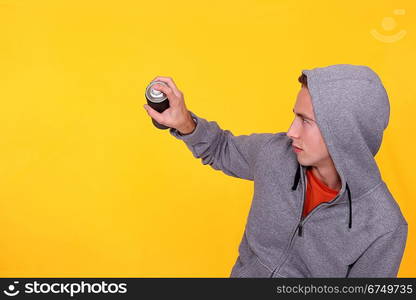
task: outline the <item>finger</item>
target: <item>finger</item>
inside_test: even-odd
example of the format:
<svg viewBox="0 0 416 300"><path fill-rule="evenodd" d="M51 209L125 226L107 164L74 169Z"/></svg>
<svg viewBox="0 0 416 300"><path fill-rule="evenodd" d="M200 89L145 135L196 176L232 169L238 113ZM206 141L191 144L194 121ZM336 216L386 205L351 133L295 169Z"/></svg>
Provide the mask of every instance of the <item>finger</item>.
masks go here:
<svg viewBox="0 0 416 300"><path fill-rule="evenodd" d="M158 112L152 108L147 104L145 104L144 107L150 117L154 119L157 122L161 124L162 124L163 120L163 116Z"/></svg>
<svg viewBox="0 0 416 300"><path fill-rule="evenodd" d="M156 90L161 91L169 97L173 96L174 95L172 89L170 87L166 86L165 86L162 84L155 84L151 87Z"/></svg>
<svg viewBox="0 0 416 300"><path fill-rule="evenodd" d="M161 81L167 84L178 97L180 97L180 92L175 83L171 77L158 76L152 81Z"/></svg>
<svg viewBox="0 0 416 300"><path fill-rule="evenodd" d="M158 76L154 78L153 81L161 81L167 83L170 88L178 90L178 89L174 81L173 82L173 78L164 76Z"/></svg>
<svg viewBox="0 0 416 300"><path fill-rule="evenodd" d="M174 105L178 103L179 102L179 98L173 92L170 87L165 86L161 84L154 84L152 88L156 89L154 90L162 91L168 98L170 103Z"/></svg>

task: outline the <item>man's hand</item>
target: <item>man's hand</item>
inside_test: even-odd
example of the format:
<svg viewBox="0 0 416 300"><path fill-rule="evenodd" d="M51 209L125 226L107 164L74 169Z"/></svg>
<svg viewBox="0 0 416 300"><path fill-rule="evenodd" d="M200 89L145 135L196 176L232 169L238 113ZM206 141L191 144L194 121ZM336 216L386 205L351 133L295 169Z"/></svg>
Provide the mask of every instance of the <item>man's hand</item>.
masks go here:
<svg viewBox="0 0 416 300"><path fill-rule="evenodd" d="M167 84L167 87L162 85L156 84L152 87L156 90L163 92L168 98L169 103L170 107L161 113L160 113L153 109L147 104L144 105L144 109L145 108L149 116L153 118L157 122L163 125L173 128L177 129L181 134L187 134L191 133L195 129L196 125L192 118L191 114L186 107L183 94L176 86L172 78L166 77L158 76L151 81L161 81Z"/></svg>

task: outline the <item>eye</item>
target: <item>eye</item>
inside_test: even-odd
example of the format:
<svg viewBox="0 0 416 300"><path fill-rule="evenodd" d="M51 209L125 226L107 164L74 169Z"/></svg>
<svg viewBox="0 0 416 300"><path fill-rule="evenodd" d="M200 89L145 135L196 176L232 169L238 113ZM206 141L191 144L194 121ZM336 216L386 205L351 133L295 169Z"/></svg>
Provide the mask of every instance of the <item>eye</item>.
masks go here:
<svg viewBox="0 0 416 300"><path fill-rule="evenodd" d="M307 124L309 124L309 121L305 119L302 118L302 121Z"/></svg>

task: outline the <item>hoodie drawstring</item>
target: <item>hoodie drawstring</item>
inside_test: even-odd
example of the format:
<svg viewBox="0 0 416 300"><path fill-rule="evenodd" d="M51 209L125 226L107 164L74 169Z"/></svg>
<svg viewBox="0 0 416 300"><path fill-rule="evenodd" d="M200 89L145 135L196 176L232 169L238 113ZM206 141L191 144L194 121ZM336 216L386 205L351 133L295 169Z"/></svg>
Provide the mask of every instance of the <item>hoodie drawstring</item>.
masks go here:
<svg viewBox="0 0 416 300"><path fill-rule="evenodd" d="M348 193L349 205L349 228L353 227L352 226L352 206L351 193L347 182L346 184L346 188Z"/></svg>
<svg viewBox="0 0 416 300"><path fill-rule="evenodd" d="M298 165L295 177L294 183L292 187L292 190L296 190L300 179L300 164L298 164Z"/></svg>
<svg viewBox="0 0 416 300"><path fill-rule="evenodd" d="M347 182L346 183L346 188L348 196L349 206L349 222L348 227L351 228L352 228L352 202L350 189ZM298 165L294 180L294 183L292 187L292 190L296 190L298 186L298 184L300 180L300 165L298 162Z"/></svg>

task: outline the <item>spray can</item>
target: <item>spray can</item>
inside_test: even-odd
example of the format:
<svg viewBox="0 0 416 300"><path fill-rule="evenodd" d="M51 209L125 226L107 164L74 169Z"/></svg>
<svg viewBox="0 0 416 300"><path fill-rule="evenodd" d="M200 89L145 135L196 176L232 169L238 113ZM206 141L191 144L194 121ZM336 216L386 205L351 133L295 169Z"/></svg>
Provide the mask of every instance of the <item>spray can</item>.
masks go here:
<svg viewBox="0 0 416 300"><path fill-rule="evenodd" d="M161 113L165 110L170 107L169 105L169 101L166 95L162 92L152 88L153 85L158 84L166 86L168 86L167 84L161 81L152 81L147 87L145 92L145 96L147 100L148 105L158 112ZM154 125L154 126L160 129L166 129L171 128L156 122L152 117L152 121Z"/></svg>

